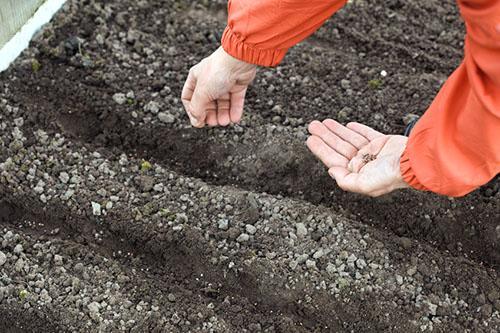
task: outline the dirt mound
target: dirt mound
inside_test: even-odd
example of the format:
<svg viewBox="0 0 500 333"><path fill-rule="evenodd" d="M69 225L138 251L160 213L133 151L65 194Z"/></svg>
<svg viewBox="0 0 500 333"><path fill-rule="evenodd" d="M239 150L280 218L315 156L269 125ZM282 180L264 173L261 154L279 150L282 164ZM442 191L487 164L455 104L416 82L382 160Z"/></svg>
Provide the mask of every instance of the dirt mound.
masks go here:
<svg viewBox="0 0 500 333"><path fill-rule="evenodd" d="M261 70L249 96L245 118L240 125L225 129L190 129L178 98L188 68L216 47L224 25L221 2L155 1L87 1L70 1L51 26L42 33L10 70L0 75L1 144L0 183L0 241L0 330L5 331L262 332L339 332L496 331L500 329L500 199L498 179L461 200L405 191L375 200L341 192L304 146L307 122L319 118L362 121L383 131L399 134L404 127L403 118L410 113L422 114L446 77L460 61L463 30L453 1L439 2L396 1L352 2L307 42L293 49L281 67Z"/></svg>

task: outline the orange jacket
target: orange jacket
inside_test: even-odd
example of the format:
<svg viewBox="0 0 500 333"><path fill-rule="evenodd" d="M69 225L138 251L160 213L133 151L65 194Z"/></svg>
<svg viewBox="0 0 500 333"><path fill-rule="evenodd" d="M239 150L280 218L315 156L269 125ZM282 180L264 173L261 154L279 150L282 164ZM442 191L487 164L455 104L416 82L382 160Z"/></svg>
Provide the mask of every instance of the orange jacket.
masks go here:
<svg viewBox="0 0 500 333"><path fill-rule="evenodd" d="M465 46L465 59L458 69L451 75L432 104L412 131L400 165L403 177L412 187L451 196L462 196L487 182L500 172L500 0L457 0L467 27ZM332 15L345 4L347 0L230 0L228 7L228 25L222 37L222 45L226 52L243 61L263 66L275 66L283 59L288 49L313 33Z"/></svg>

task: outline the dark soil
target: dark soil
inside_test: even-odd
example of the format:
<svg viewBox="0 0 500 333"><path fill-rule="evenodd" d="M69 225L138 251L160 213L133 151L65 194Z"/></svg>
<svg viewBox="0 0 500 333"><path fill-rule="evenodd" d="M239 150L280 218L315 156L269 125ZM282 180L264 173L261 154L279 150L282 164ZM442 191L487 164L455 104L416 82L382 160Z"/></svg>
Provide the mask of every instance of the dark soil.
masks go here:
<svg viewBox="0 0 500 333"><path fill-rule="evenodd" d="M311 38L290 51L284 63L276 69L262 69L248 96L245 119L239 127L196 130L189 127L178 97L189 68L217 47L223 27L223 6L215 1L71 1L53 23L7 72L0 74L0 100L23 113L24 147L38 151L36 130L44 130L50 137L61 133L73 146L61 159L72 166L73 152L96 152L117 165L122 153L134 160L146 160L176 175L203 182L217 198L237 197L233 219L242 226L273 220L248 202L246 194L270 195L271 201L280 203L305 220L309 214L324 213L355 227L361 235L368 233L389 252L393 264L406 268L419 263L423 292L442 300L450 294L471 304L461 320L447 313L424 315L422 308L393 297L398 292L362 293L354 289L335 297L317 287L322 278L289 270L286 256L269 259L263 255L252 261L256 253L303 250L297 244L289 245L288 232L282 231L279 219L270 227L277 232L227 254L225 239L235 240L230 230L217 230L217 221L227 212L222 208L187 208L187 218L203 225L184 223L181 233L156 227L156 219L146 216L137 223L137 209L153 201L162 206L183 205L183 193L196 202L207 199L183 182L164 198L157 198L143 190L130 205L109 213L103 222L88 210L88 202L100 187L136 186L129 179L99 178L99 183L76 194L71 205L57 198L43 204L24 174L2 174L0 212L0 225L7 230L14 230L33 242L53 241L60 245L67 260L98 266L105 257L132 278L122 286L135 303L158 298L159 312L132 326L132 331L199 331L354 332L420 331L422 318L443 317L434 323L434 331L489 331L480 321L489 319L492 325L498 324L499 301L487 295L500 291L500 183L498 178L466 197L454 199L406 190L373 200L340 191L304 145L306 124L314 119L333 118L343 122L359 121L388 133L403 133L407 114L422 115L446 78L461 60L464 29L453 1L378 1L348 5ZM1 332L80 330L78 313L64 314L57 306L20 311L22 305L11 306L0 299L0 328ZM153 100L176 119L170 124L162 123L144 107ZM166 326L160 317L173 317L173 311L184 312L186 320ZM243 262L237 271L227 269L228 262L212 259L223 256ZM3 162L13 154L13 147L3 138L1 156ZM319 244L333 235L317 231L308 237ZM112 96L133 91L124 104L119 105ZM211 315L220 318L221 326L207 327ZM166 296L173 291L180 296L173 306ZM158 179L167 185L175 181L166 174ZM47 168L57 176L66 165ZM31 63L36 58L42 68L34 73ZM29 318L41 323L35 327L27 323ZM389 72L387 78L379 75L382 70ZM318 260L321 271L328 265ZM295 288L287 288L293 279Z"/></svg>

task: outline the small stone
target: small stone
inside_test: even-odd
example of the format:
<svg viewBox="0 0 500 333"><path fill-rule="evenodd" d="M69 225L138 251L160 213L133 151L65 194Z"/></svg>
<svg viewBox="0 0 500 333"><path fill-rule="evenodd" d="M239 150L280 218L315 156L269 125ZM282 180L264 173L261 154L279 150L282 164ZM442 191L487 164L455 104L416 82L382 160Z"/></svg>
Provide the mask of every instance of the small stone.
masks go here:
<svg viewBox="0 0 500 333"><path fill-rule="evenodd" d="M316 268L316 262L313 260L306 260L306 266L308 269L312 269Z"/></svg>
<svg viewBox="0 0 500 333"><path fill-rule="evenodd" d="M222 230L228 230L229 227L229 223L227 219L222 219L220 220L219 220L218 224L218 228Z"/></svg>
<svg viewBox="0 0 500 333"><path fill-rule="evenodd" d="M299 256L298 255L297 259L296 259L299 264L301 264L305 262L306 262L306 261L309 257L309 255L307 254L303 254Z"/></svg>
<svg viewBox="0 0 500 333"><path fill-rule="evenodd" d="M19 254L23 252L23 246L21 244L17 244L14 249L15 250L13 250L15 254Z"/></svg>
<svg viewBox="0 0 500 333"><path fill-rule="evenodd" d="M347 258L347 262L350 263L355 263L358 258L353 254L352 254Z"/></svg>
<svg viewBox="0 0 500 333"><path fill-rule="evenodd" d="M493 303L498 299L500 298L500 294L496 290L492 290L492 291L488 293L487 297L489 301Z"/></svg>
<svg viewBox="0 0 500 333"><path fill-rule="evenodd" d="M17 127L22 127L24 123L24 119L21 117L14 119L14 122Z"/></svg>
<svg viewBox="0 0 500 333"><path fill-rule="evenodd" d="M7 261L7 258L5 254L1 251L0 252L0 267L4 265Z"/></svg>
<svg viewBox="0 0 500 333"><path fill-rule="evenodd" d="M350 88L350 81L345 79L342 79L340 83L342 88L346 90Z"/></svg>
<svg viewBox="0 0 500 333"><path fill-rule="evenodd" d="M317 250L313 255L314 260L315 259L319 259L320 258L324 255L324 250L322 249Z"/></svg>
<svg viewBox="0 0 500 333"><path fill-rule="evenodd" d="M398 241L401 246L405 249L407 249L411 248L412 244L412 243L411 239L404 237L400 237Z"/></svg>
<svg viewBox="0 0 500 333"><path fill-rule="evenodd" d="M62 199L65 201L69 200L74 194L76 192L72 189L68 189L62 196Z"/></svg>
<svg viewBox="0 0 500 333"><path fill-rule="evenodd" d="M174 313L171 318L172 323L177 324L181 321L181 319L177 313Z"/></svg>
<svg viewBox="0 0 500 333"><path fill-rule="evenodd" d="M69 173L63 172L61 172L59 176L60 181L66 184L66 182L67 184L70 178L68 174Z"/></svg>
<svg viewBox="0 0 500 333"><path fill-rule="evenodd" d="M258 229L254 226L249 224L248 223L245 227L247 233L251 235L255 234L257 230Z"/></svg>
<svg viewBox="0 0 500 333"><path fill-rule="evenodd" d="M417 270L418 269L414 266L413 266L409 268L408 267L407 274L410 276L412 276L416 274Z"/></svg>
<svg viewBox="0 0 500 333"><path fill-rule="evenodd" d="M52 301L52 299L49 294L47 290L45 289L43 289L40 294L40 299L45 303L51 303Z"/></svg>
<svg viewBox="0 0 500 333"><path fill-rule="evenodd" d="M96 216L101 216L101 206L100 204L95 202L91 202L93 215Z"/></svg>
<svg viewBox="0 0 500 333"><path fill-rule="evenodd" d="M93 313L99 313L100 306L99 303L95 302L92 302L87 306L90 312Z"/></svg>
<svg viewBox="0 0 500 333"><path fill-rule="evenodd" d="M64 265L63 264L63 260L62 256L58 255L55 255L54 257L54 261L55 265L60 266Z"/></svg>
<svg viewBox="0 0 500 333"><path fill-rule="evenodd" d="M404 280L403 281L403 277L399 275L396 275L396 282L400 285L402 285Z"/></svg>
<svg viewBox="0 0 500 333"><path fill-rule="evenodd" d="M15 271L20 272L22 272L24 268L25 264L24 260L20 258L21 259L18 259L14 266Z"/></svg>
<svg viewBox="0 0 500 333"><path fill-rule="evenodd" d="M248 234L244 233L243 233L235 240L240 243L245 242L247 242L249 240L250 236Z"/></svg>
<svg viewBox="0 0 500 333"><path fill-rule="evenodd" d="M306 236L307 234L307 229L304 223L297 223L296 226L297 233L296 231L297 236L302 238Z"/></svg>
<svg viewBox="0 0 500 333"><path fill-rule="evenodd" d="M167 295L167 299L171 302L175 302L176 300L176 296L174 294L170 293Z"/></svg>
<svg viewBox="0 0 500 333"><path fill-rule="evenodd" d="M126 95L122 93L117 93L113 95L112 98L117 104L122 105L127 101Z"/></svg>
<svg viewBox="0 0 500 333"><path fill-rule="evenodd" d="M154 185L154 180L152 177L148 176L141 176L139 177L138 178L137 183L140 189L144 192L149 192L153 189Z"/></svg>
<svg viewBox="0 0 500 333"><path fill-rule="evenodd" d="M155 184L153 188L154 191L157 192L163 192L164 188L164 185L161 183L157 184Z"/></svg>
<svg viewBox="0 0 500 333"><path fill-rule="evenodd" d="M486 305L481 306L480 310L482 317L486 319L487 318L491 317L493 310L493 309L492 305L488 304L484 304Z"/></svg>
<svg viewBox="0 0 500 333"><path fill-rule="evenodd" d="M82 180L80 176L78 175L73 175L70 180L70 183L76 184L80 184Z"/></svg>
<svg viewBox="0 0 500 333"><path fill-rule="evenodd" d="M332 274L336 272L337 270L336 266L334 264L330 263L328 263L326 267L326 272L330 274Z"/></svg>
<svg viewBox="0 0 500 333"><path fill-rule="evenodd" d="M158 118L161 122L165 123L170 124L175 122L175 117L172 115L168 113L164 112L160 112L159 114L158 112Z"/></svg>
<svg viewBox="0 0 500 333"><path fill-rule="evenodd" d="M363 259L358 259L356 262L356 266L360 269L364 269L367 265L365 260Z"/></svg>
<svg viewBox="0 0 500 333"><path fill-rule="evenodd" d="M74 267L75 272L80 273L81 271L82 273L84 269L84 265L81 263L77 263Z"/></svg>
<svg viewBox="0 0 500 333"><path fill-rule="evenodd" d="M106 189L102 188L98 190L97 193L98 194L103 197L105 197L107 193Z"/></svg>
<svg viewBox="0 0 500 333"><path fill-rule="evenodd" d="M436 312L438 307L437 305L430 302L425 303L427 304L429 311L430 314L434 316L436 315Z"/></svg>
<svg viewBox="0 0 500 333"><path fill-rule="evenodd" d="M159 103L154 101L150 101L144 108L144 109L146 112L150 112L154 114L156 114L159 112L160 108L160 107Z"/></svg>
<svg viewBox="0 0 500 333"><path fill-rule="evenodd" d="M500 312L500 298L498 301L497 299L494 303L495 310Z"/></svg>
<svg viewBox="0 0 500 333"><path fill-rule="evenodd" d="M289 266L292 270L295 270L297 268L298 264L299 263L295 260L291 260L293 261L290 261Z"/></svg>

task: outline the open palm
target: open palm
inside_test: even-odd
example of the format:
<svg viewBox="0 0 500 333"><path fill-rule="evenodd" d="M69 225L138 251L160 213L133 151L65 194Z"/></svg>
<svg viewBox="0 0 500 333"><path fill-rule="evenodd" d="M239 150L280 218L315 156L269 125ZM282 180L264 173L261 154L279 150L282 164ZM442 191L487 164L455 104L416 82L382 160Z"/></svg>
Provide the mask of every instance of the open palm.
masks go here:
<svg viewBox="0 0 500 333"><path fill-rule="evenodd" d="M402 178L400 170L400 158L406 146L407 138L399 135L385 135L367 126L357 123L350 123L344 126L333 120L329 119L322 122L314 121L309 125L309 131L311 135L308 139L307 144L309 148L328 168L329 173L343 190L359 193L375 197L388 193L396 189L409 187Z"/></svg>

